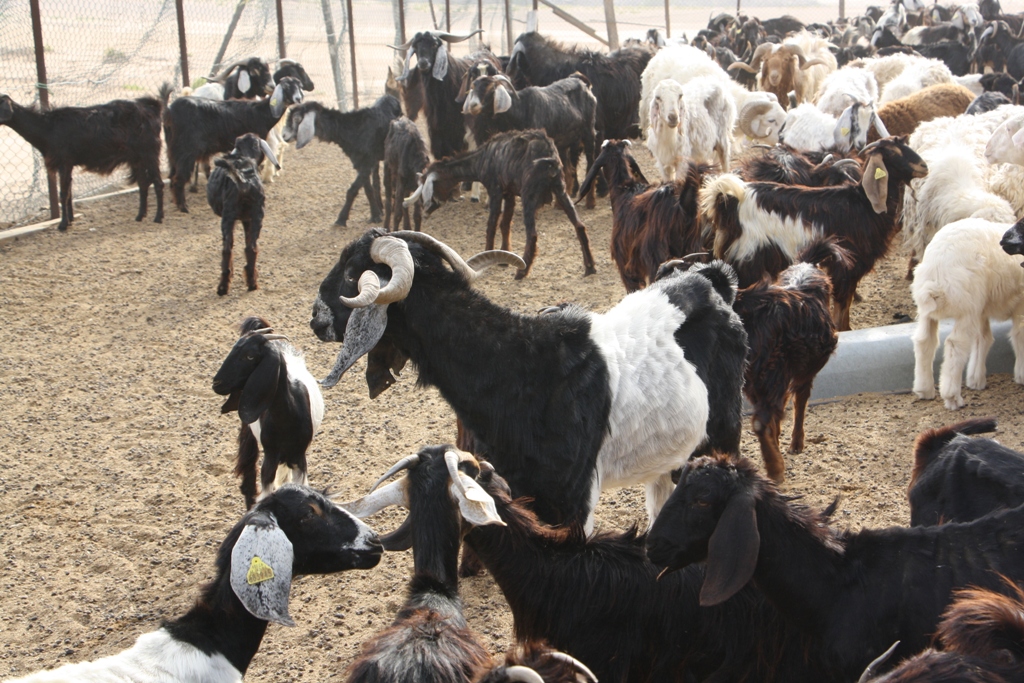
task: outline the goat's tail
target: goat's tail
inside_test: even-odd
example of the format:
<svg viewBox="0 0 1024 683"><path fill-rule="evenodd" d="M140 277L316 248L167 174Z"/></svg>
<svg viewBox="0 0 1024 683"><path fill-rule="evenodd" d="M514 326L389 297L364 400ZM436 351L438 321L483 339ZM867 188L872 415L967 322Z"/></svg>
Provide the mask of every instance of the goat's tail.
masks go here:
<svg viewBox="0 0 1024 683"><path fill-rule="evenodd" d="M169 104L170 98L174 89L171 83L165 81L158 89L158 96L162 104L162 108L166 110Z"/></svg>
<svg viewBox="0 0 1024 683"><path fill-rule="evenodd" d="M699 195L699 205L700 215L704 217L704 240L708 240L712 234L724 228L729 232L742 232L738 218L738 204L744 201L747 193L746 185L738 175L726 173L706 178ZM723 257L716 245L715 255L718 259Z"/></svg>
<svg viewBox="0 0 1024 683"><path fill-rule="evenodd" d="M272 327L269 322L259 316L249 316L242 321L239 326L239 332L240 336L253 331L261 329L268 329Z"/></svg>
<svg viewBox="0 0 1024 683"><path fill-rule="evenodd" d="M1004 576L1010 596L979 588L964 589L955 593L955 600L945 613L936 634L943 644L945 650L982 658L988 658L1011 653L1018 661L1024 657L1024 591Z"/></svg>
<svg viewBox="0 0 1024 683"><path fill-rule="evenodd" d="M854 264L853 258L850 252L839 244L839 240L835 236L822 235L816 237L803 248L796 259L800 262L813 264L827 273L834 286L838 283L842 284L848 281L850 271Z"/></svg>
<svg viewBox="0 0 1024 683"><path fill-rule="evenodd" d="M916 481L919 477L930 465L941 450L959 434L972 435L992 432L996 430L997 420L993 416L983 418L974 418L951 425L923 431L918 437L915 443L915 462L911 482Z"/></svg>

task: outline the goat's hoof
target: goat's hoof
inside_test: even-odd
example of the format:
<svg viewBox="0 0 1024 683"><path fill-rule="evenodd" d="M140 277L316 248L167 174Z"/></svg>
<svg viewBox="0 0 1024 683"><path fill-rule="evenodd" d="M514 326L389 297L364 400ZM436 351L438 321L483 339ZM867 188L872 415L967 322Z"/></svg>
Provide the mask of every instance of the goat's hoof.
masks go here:
<svg viewBox="0 0 1024 683"><path fill-rule="evenodd" d="M144 219L145 215L146 214L138 214L135 219L136 222L140 222Z"/></svg>
<svg viewBox="0 0 1024 683"><path fill-rule="evenodd" d="M944 398L945 407L950 410L957 410L961 409L964 405L964 401L962 396L954 396L956 397Z"/></svg>
<svg viewBox="0 0 1024 683"><path fill-rule="evenodd" d="M378 215L376 216L371 216L370 221L372 223L382 223L382 217Z"/></svg>
<svg viewBox="0 0 1024 683"><path fill-rule="evenodd" d="M68 229L68 223L63 222L59 224L57 228L59 232L66 232Z"/></svg>
<svg viewBox="0 0 1024 683"><path fill-rule="evenodd" d="M198 193L198 187L196 186L192 186L189 188L189 192L192 193Z"/></svg>
<svg viewBox="0 0 1024 683"><path fill-rule="evenodd" d="M915 396L915 400L935 400L936 394L934 388L930 388L932 389L912 390Z"/></svg>
<svg viewBox="0 0 1024 683"><path fill-rule="evenodd" d="M480 201L479 197L471 197L470 201L472 202L470 203L479 203Z"/></svg>
<svg viewBox="0 0 1024 683"><path fill-rule="evenodd" d="M789 449L788 454L798 454L802 453L803 449L803 444L792 443Z"/></svg>
<svg viewBox="0 0 1024 683"><path fill-rule="evenodd" d="M249 291L254 291L258 289L258 284L254 283L247 285L248 292Z"/></svg>
<svg viewBox="0 0 1024 683"><path fill-rule="evenodd" d="M163 215L161 214L154 217L154 223L162 223L163 221Z"/></svg>
<svg viewBox="0 0 1024 683"><path fill-rule="evenodd" d="M343 221L339 220L334 222L334 226L337 227L343 228L347 227L347 221Z"/></svg>
<svg viewBox="0 0 1024 683"><path fill-rule="evenodd" d="M596 274L596 269L594 266L590 266L585 269L584 276L585 277Z"/></svg>
<svg viewBox="0 0 1024 683"><path fill-rule="evenodd" d="M517 270L516 274L514 278L516 280L521 280L525 278L527 276L528 272L527 270Z"/></svg>
<svg viewBox="0 0 1024 683"><path fill-rule="evenodd" d="M229 291L228 287L224 286L219 286L217 290L218 297L219 296L224 296L229 293L227 292Z"/></svg>

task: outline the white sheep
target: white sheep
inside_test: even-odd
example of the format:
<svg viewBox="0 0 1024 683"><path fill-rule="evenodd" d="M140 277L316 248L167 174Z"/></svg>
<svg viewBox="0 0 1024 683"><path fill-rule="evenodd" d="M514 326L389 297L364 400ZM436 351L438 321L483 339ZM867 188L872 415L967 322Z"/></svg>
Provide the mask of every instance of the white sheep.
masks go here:
<svg viewBox="0 0 1024 683"><path fill-rule="evenodd" d="M780 136L780 141L800 151L811 152L820 152L835 149L845 154L854 149L861 149L867 144L869 131L873 126L881 137L888 137L888 132L876 113L874 105L855 102L843 110L837 119L808 103L799 106L789 111Z"/></svg>
<svg viewBox="0 0 1024 683"><path fill-rule="evenodd" d="M951 223L940 230L928 246L915 273L912 294L917 307L918 325L913 337L915 354L914 394L921 399L934 399L935 391L932 367L939 338L938 327L942 319L953 318L955 322L944 346L944 356L940 374L939 392L948 409L956 410L964 405L961 389L961 379L965 364L967 388L980 390L986 387L986 358L993 342L989 318L1012 321L1010 341L1015 353L1014 380L1024 385L1024 298L1024 268L1020 268L1020 260L1002 251L999 241L1012 224L994 223L977 217Z"/></svg>
<svg viewBox="0 0 1024 683"><path fill-rule="evenodd" d="M736 116L735 102L720 81L713 77L699 77L683 85L672 79L664 79L652 91L649 116L650 126L647 132L647 145L654 157L659 171L666 182L685 175L690 161L706 163L717 162L722 171L729 171L731 134Z"/></svg>
<svg viewBox="0 0 1024 683"><path fill-rule="evenodd" d="M881 88L881 94L878 101L879 105L914 94L926 87L943 83L953 82L953 76L948 67L941 61L934 59L923 59L910 64L896 77Z"/></svg>
<svg viewBox="0 0 1024 683"><path fill-rule="evenodd" d="M814 102L820 110L837 118L846 108L855 102L870 103L877 101L879 94L878 86L874 76L871 72L858 68L845 67L828 75L821 85Z"/></svg>
<svg viewBox="0 0 1024 683"><path fill-rule="evenodd" d="M878 88L882 89L888 83L898 76L910 65L927 59L919 55L911 55L899 53L883 57L859 59L849 62L848 67L864 69L874 75Z"/></svg>

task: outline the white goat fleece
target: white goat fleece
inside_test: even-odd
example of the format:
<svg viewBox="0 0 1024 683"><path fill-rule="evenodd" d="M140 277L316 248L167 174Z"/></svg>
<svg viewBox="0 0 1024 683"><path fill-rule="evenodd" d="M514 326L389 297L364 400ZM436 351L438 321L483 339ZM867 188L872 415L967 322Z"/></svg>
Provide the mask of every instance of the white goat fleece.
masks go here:
<svg viewBox="0 0 1024 683"><path fill-rule="evenodd" d="M847 66L864 69L874 74L877 85L880 90L888 83L901 74L911 64L928 59L919 55L910 55L897 53L889 56L854 60Z"/></svg>
<svg viewBox="0 0 1024 683"><path fill-rule="evenodd" d="M662 80L651 93L650 126L647 130L647 147L651 151L663 180L670 181L685 176L689 161L701 163L717 163L722 171L728 171L731 151L731 135L736 117L735 103L723 84L716 77L698 77L682 85L672 79ZM677 125L672 128L667 120L673 113L677 116Z"/></svg>
<svg viewBox="0 0 1024 683"><path fill-rule="evenodd" d="M685 321L685 314L672 304L666 294L654 286L628 295L606 314L591 314L591 336L605 360L608 369L611 400L609 428L597 457L597 481L592 493L593 500L601 490L644 483L647 487L646 507L651 524L673 490L670 471L682 466L705 438L709 407L707 389L675 340L674 332ZM589 534L593 528L593 507L586 529Z"/></svg>
<svg viewBox="0 0 1024 683"><path fill-rule="evenodd" d="M867 104L877 102L879 90L873 73L863 69L846 66L828 75L822 84L815 99L816 106L823 112L835 118L839 117L847 107L856 102Z"/></svg>
<svg viewBox="0 0 1024 683"><path fill-rule="evenodd" d="M879 105L914 94L926 87L937 84L953 82L953 76L950 70L943 62L933 59L925 59L918 62L911 64L881 89Z"/></svg>
<svg viewBox="0 0 1024 683"><path fill-rule="evenodd" d="M207 655L192 645L176 640L163 628L141 635L132 647L120 653L90 662L67 664L57 669L39 672L20 678L7 680L3 683L240 683L243 679L241 673L221 654Z"/></svg>
<svg viewBox="0 0 1024 683"><path fill-rule="evenodd" d="M1014 381L1024 384L1024 274L1019 257L1006 254L999 245L1002 235L1013 225L972 218L952 223L940 229L925 251L921 262L916 269L911 291L917 307L918 325L914 335L915 364L914 393L919 399L934 399L935 391L932 367L938 340L939 320L954 318L954 327L945 342L939 392L949 410L962 408L961 379L965 364L967 368L966 384L970 389L982 390L986 384L986 358L993 342L990 319L1013 320L1010 341L1015 353Z"/></svg>
<svg viewBox="0 0 1024 683"><path fill-rule="evenodd" d="M835 131L837 121L835 117L821 110L812 103L803 103L789 110L779 136L781 142L801 152L821 152L832 149L836 146Z"/></svg>

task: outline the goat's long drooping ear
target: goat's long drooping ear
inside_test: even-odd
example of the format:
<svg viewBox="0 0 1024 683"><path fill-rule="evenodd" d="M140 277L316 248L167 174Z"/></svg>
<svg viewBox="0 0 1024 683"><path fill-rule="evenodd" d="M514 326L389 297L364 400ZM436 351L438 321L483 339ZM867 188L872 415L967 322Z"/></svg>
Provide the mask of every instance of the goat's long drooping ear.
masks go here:
<svg viewBox="0 0 1024 683"><path fill-rule="evenodd" d="M378 304L372 303L367 306L353 309L346 326L344 344L336 359L335 364L328 376L319 382L325 389L335 386L345 372L360 358L371 350L382 337L387 325L387 304Z"/></svg>
<svg viewBox="0 0 1024 683"><path fill-rule="evenodd" d="M287 105L284 101L283 86L278 84L271 95L269 104L271 108L271 112L273 116L279 118L283 113Z"/></svg>
<svg viewBox="0 0 1024 683"><path fill-rule="evenodd" d="M443 81L448 71L448 52L445 44L443 40L437 49L432 72L433 79Z"/></svg>
<svg viewBox="0 0 1024 683"><path fill-rule="evenodd" d="M756 567L760 542L753 496L745 493L733 496L729 501L709 540L705 580L700 593L700 606L716 605L730 598L748 583Z"/></svg>
<svg viewBox="0 0 1024 683"><path fill-rule="evenodd" d="M246 609L257 618L288 626L296 625L288 613L288 605L294 556L292 543L278 525L273 513L257 512L250 517L232 549L230 567L230 583L233 591Z"/></svg>
<svg viewBox="0 0 1024 683"><path fill-rule="evenodd" d="M512 106L512 98L503 85L497 85L494 91L494 109L495 113L502 113L508 111Z"/></svg>
<svg viewBox="0 0 1024 683"><path fill-rule="evenodd" d="M242 390L238 411L241 419L246 425L257 421L263 413L270 407L277 389L283 361L280 354L268 345L264 348L263 357L249 376Z"/></svg>
<svg viewBox="0 0 1024 683"><path fill-rule="evenodd" d="M887 209L888 173L880 153L875 152L870 155L862 177L862 186L876 213L885 213Z"/></svg>
<svg viewBox="0 0 1024 683"><path fill-rule="evenodd" d="M281 167L278 160L266 140L259 138L259 146L269 161L279 170Z"/></svg>
<svg viewBox="0 0 1024 683"><path fill-rule="evenodd" d="M238 80L237 83L239 91L247 94L251 86L251 81L249 73L247 69L243 68L239 70Z"/></svg>
<svg viewBox="0 0 1024 683"><path fill-rule="evenodd" d="M296 149L301 149L309 143L313 138L315 134L315 111L311 110L305 112L296 132Z"/></svg>
<svg viewBox="0 0 1024 683"><path fill-rule="evenodd" d="M653 97L650 104L648 120L649 120L651 129L656 135L660 133L661 128L660 107L660 102L658 97Z"/></svg>
<svg viewBox="0 0 1024 683"><path fill-rule="evenodd" d="M875 111L872 111L871 118L871 123L881 138L889 137L890 134L882 121Z"/></svg>
<svg viewBox="0 0 1024 683"><path fill-rule="evenodd" d="M460 455L454 451L447 451L444 457L449 473L451 482L449 488L450 494L457 500L463 519L476 526L493 525L506 526L498 514L493 500L476 481L458 469Z"/></svg>

